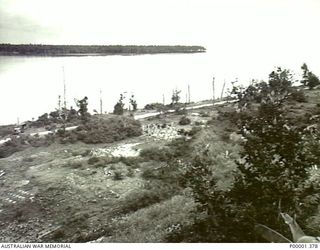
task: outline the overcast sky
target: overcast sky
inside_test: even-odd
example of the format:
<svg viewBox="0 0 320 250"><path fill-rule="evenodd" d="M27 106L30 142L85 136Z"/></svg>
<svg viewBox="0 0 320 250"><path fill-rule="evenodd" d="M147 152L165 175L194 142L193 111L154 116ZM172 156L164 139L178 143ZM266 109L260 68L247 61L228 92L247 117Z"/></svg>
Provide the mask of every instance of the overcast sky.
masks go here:
<svg viewBox="0 0 320 250"><path fill-rule="evenodd" d="M254 50L269 48L279 51L279 47L288 52L302 50L308 55L313 52L319 54L319 48L320 0L315 0L0 0L0 43L33 43L56 44L197 44L212 48L222 46L227 47L232 45L238 48Z"/></svg>

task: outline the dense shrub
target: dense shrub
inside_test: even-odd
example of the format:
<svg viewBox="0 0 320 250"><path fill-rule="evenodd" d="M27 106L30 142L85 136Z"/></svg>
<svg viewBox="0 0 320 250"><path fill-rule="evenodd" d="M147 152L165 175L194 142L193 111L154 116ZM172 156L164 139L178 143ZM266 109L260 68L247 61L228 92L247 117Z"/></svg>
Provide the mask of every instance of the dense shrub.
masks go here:
<svg viewBox="0 0 320 250"><path fill-rule="evenodd" d="M5 136L13 134L14 130L14 126L12 125L2 125L4 126L0 126L0 138Z"/></svg>
<svg viewBox="0 0 320 250"><path fill-rule="evenodd" d="M179 125L187 125L191 123L191 121L188 117L184 116L180 118L182 119L179 120Z"/></svg>
<svg viewBox="0 0 320 250"><path fill-rule="evenodd" d="M140 209L151 205L157 203L163 199L162 195L158 191L154 190L150 190L142 189L144 190L134 191L132 192L128 195L121 201L120 202L120 209L118 213L124 214L134 212Z"/></svg>
<svg viewBox="0 0 320 250"><path fill-rule="evenodd" d="M70 134L77 134L77 139L86 143L109 143L127 138L132 137L138 136L142 134L141 126L140 122L128 117L110 117L106 119L95 117L91 117L88 122L80 126L74 131Z"/></svg>
<svg viewBox="0 0 320 250"><path fill-rule="evenodd" d="M297 215L301 224L305 224L308 217L315 212L319 203L319 182L315 178L311 179L309 173L312 165L320 166L319 148L320 144L314 130L306 131L303 126L296 126L296 117L289 117L286 107L286 101L290 99L293 92L291 77L288 72L279 69L270 74L268 83L260 84L257 92L256 86L251 86L239 93L240 100L240 111L236 117L229 116L237 124L244 139L242 146L241 157L236 161L237 167L234 173L235 179L231 188L226 190L218 190L217 180L211 166L214 162L209 153L205 151L202 158L197 157L192 163L183 180L186 186L191 188L194 198L199 205L198 212L195 216L195 223L187 229L182 230L181 235L174 235L173 239L185 241L198 242L210 241L219 242L261 242L254 229L254 224L259 222L280 232L287 232L288 228L283 229L278 217L279 210ZM197 216L202 210L204 217Z"/></svg>
<svg viewBox="0 0 320 250"><path fill-rule="evenodd" d="M295 89L292 89L292 91L288 99L294 101L302 103L303 102L307 102L306 96L305 95L303 91Z"/></svg>
<svg viewBox="0 0 320 250"><path fill-rule="evenodd" d="M320 81L318 77L308 69L308 66L304 63L301 68L303 70L303 74L301 82L304 86L308 86L310 90L320 85Z"/></svg>
<svg viewBox="0 0 320 250"><path fill-rule="evenodd" d="M100 160L100 158L95 156L92 157L88 159L88 163L89 165L93 165L99 162Z"/></svg>
<svg viewBox="0 0 320 250"><path fill-rule="evenodd" d="M237 163L240 174L236 176L236 180L233 188L228 195L239 209L244 208L243 213L243 217L239 225L240 231L245 232L244 229L250 227L249 217L276 230L280 230L278 215L280 203L282 210L299 216L300 222L304 223L308 216L314 212L319 199L319 185L315 182L310 182L308 172L311 166L320 164L319 157L315 157L312 153L312 149L306 150L307 147L304 142L306 141L304 126L297 126L297 118L289 115L285 101L290 99L295 91L291 86L292 84L290 76L287 72L279 70L270 74L269 79L269 83L266 87L268 94L263 96L257 107L257 112L250 113L239 117L239 128L244 138L243 149L241 153L241 158ZM238 235L239 239L251 242L255 240L254 231L246 229L246 233Z"/></svg>
<svg viewBox="0 0 320 250"><path fill-rule="evenodd" d="M0 158L4 158L9 156L16 152L22 151L27 148L30 147L46 147L54 143L55 139L53 135L47 135L43 137L35 136L27 136L22 134L22 135L17 136L13 137L12 136L10 141L8 141L2 145L0 145Z"/></svg>
<svg viewBox="0 0 320 250"><path fill-rule="evenodd" d="M171 159L172 158L172 154L171 151L166 148L161 148L161 149L157 147L151 147L141 150L140 155L140 156L146 160L161 161L166 161Z"/></svg>
<svg viewBox="0 0 320 250"><path fill-rule="evenodd" d="M125 96L124 98L123 94L120 94L120 98L118 102L115 104L113 114L119 115L123 115L124 111L124 105L125 107L124 101L123 103Z"/></svg>
<svg viewBox="0 0 320 250"><path fill-rule="evenodd" d="M28 147L25 142L25 141L20 138L11 138L11 140L4 143L4 145L1 145L0 148L0 158L5 158L13 154L13 153L21 151Z"/></svg>
<svg viewBox="0 0 320 250"><path fill-rule="evenodd" d="M166 106L164 104L160 103L153 103L145 105L144 109L149 110L160 110L158 111L162 110L165 110L166 108Z"/></svg>

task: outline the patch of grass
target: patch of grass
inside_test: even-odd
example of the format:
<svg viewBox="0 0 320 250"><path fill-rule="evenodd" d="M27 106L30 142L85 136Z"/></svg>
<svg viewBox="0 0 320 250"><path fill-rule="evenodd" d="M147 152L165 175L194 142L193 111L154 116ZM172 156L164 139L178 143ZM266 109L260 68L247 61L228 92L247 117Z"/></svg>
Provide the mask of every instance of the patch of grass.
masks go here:
<svg viewBox="0 0 320 250"><path fill-rule="evenodd" d="M84 165L83 161L79 160L70 160L69 162L64 165L64 167L73 168L73 169L82 168Z"/></svg>
<svg viewBox="0 0 320 250"><path fill-rule="evenodd" d="M33 157L26 157L21 160L24 162L29 162L29 163L34 161L36 159Z"/></svg>
<svg viewBox="0 0 320 250"><path fill-rule="evenodd" d="M71 155L75 157L78 156L80 156L85 157L90 155L91 151L90 149L84 149L86 150L81 149L83 150L75 150L71 152Z"/></svg>
<svg viewBox="0 0 320 250"><path fill-rule="evenodd" d="M126 176L129 177L134 177L135 175L135 171L131 168L129 168Z"/></svg>
<svg viewBox="0 0 320 250"><path fill-rule="evenodd" d="M193 199L178 195L159 203L154 204L136 211L121 219L113 221L111 228L111 235L107 240L108 242L139 243L149 243L166 242L166 238L172 231L173 225L178 225L182 227L192 224L191 213L195 207Z"/></svg>
<svg viewBox="0 0 320 250"><path fill-rule="evenodd" d="M66 235L66 234L64 230L64 229L61 228L57 230L52 234L52 239L57 242L60 242L62 238L63 239Z"/></svg>
<svg viewBox="0 0 320 250"><path fill-rule="evenodd" d="M170 160L172 157L172 153L166 148L153 147L144 149L140 152L140 156L146 160L146 161L150 160L154 161L158 161L158 162Z"/></svg>

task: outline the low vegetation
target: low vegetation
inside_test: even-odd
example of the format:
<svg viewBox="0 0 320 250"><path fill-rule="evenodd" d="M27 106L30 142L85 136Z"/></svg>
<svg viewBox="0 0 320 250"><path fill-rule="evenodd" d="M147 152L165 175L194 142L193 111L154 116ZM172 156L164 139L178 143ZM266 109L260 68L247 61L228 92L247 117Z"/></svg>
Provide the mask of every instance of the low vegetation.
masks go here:
<svg viewBox="0 0 320 250"><path fill-rule="evenodd" d="M68 230L68 224L64 223L64 228L48 236L45 240L59 242L84 242L99 239L104 242L266 242L255 228L255 224L263 224L290 238L289 228L279 220L279 213L284 212L296 216L307 234L317 235L319 230L320 192L319 170L320 158L319 101L316 97L319 92L316 86L308 84L316 76L303 65L304 74L303 83L308 89L293 86L294 81L290 71L278 68L270 74L267 82L255 82L247 87L234 86L230 94L238 98L239 102L214 108L214 112L204 112L201 116L204 121L196 123L193 116L184 113L168 115L166 119L173 119L179 128L180 138L169 141L151 139L145 135L138 139L145 140L138 157L114 157L108 154L100 155L94 154L94 150L74 150L70 153L64 152L64 163L59 165L52 164L43 170L47 176L39 181L51 180L50 171L56 170L59 174L59 185L53 183L35 198L38 203L51 208L52 218L59 217L61 221L65 221L66 217L72 217L71 224L77 230ZM84 142L80 145L108 143L142 135L141 123L121 114L106 116L91 116L81 121L80 127L73 131L60 130L59 134L43 139L22 137L16 141L8 142L0 148L3 157L28 147L44 147L45 143L62 142L72 146L71 142ZM40 161L37 157L30 156L23 159L20 167L34 165ZM179 106L179 92L175 91L172 102ZM149 104L150 109L164 108L159 104ZM68 181L63 184L61 175L68 175ZM15 217L25 220L20 211ZM61 200L65 201L59 203L62 207L52 206ZM60 194L70 195L68 200ZM74 203L68 203L72 198ZM85 186L86 181L91 185Z"/></svg>
<svg viewBox="0 0 320 250"><path fill-rule="evenodd" d="M11 140L0 146L0 158L5 158L16 152L21 151L29 147L45 147L50 145L53 143L64 143L62 144L70 143L83 142L89 144L106 143L110 143L128 138L139 136L142 134L141 124L137 121L129 117L119 116L113 116L106 118L101 118L93 116L88 117L87 121L79 126L76 130L68 131L61 129L56 133L49 134L45 136L26 136L22 134L18 137L12 137Z"/></svg>

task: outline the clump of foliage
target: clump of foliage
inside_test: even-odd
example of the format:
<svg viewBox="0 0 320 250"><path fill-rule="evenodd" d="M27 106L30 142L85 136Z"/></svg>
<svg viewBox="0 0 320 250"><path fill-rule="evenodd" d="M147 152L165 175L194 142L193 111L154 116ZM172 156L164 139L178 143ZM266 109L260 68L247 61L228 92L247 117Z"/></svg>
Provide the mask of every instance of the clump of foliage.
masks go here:
<svg viewBox="0 0 320 250"><path fill-rule="evenodd" d="M118 214L122 214L131 213L143 208L150 206L161 201L169 198L173 196L175 192L174 191L171 186L165 185L156 185L153 181L153 185L149 185L147 186L143 189L138 191L136 190L132 191L121 200L119 202L119 209Z"/></svg>
<svg viewBox="0 0 320 250"><path fill-rule="evenodd" d="M181 91L176 89L175 89L172 94L171 101L172 99L171 105L175 105L178 104L181 97L180 98Z"/></svg>
<svg viewBox="0 0 320 250"><path fill-rule="evenodd" d="M189 154L191 150L190 143L191 142L185 139L187 138L182 137L174 140L169 143L164 147L154 147L148 148L141 150L140 155L145 161L154 161L165 162L170 163L178 159L183 158L189 157Z"/></svg>
<svg viewBox="0 0 320 250"><path fill-rule="evenodd" d="M80 125L75 131L70 131L69 136L75 135L78 141L82 141L86 143L94 143L92 144L101 143L109 143L131 137L139 136L142 134L141 123L129 117L114 117L104 118L92 117L84 124Z"/></svg>
<svg viewBox="0 0 320 250"><path fill-rule="evenodd" d="M71 125L76 124L81 120L86 121L90 115L88 111L88 98L86 97L80 100L75 99L76 106L79 108L78 111L71 106L69 109L65 107L61 107L61 97L59 94L58 99L58 106L55 111L49 113L44 113L43 115L39 116L37 120L30 123L30 126L35 127L44 127L49 130L55 130L58 124L62 125L63 133L67 124Z"/></svg>
<svg viewBox="0 0 320 250"><path fill-rule="evenodd" d="M134 113L137 109L137 101L135 99L134 95L132 95L129 101L132 108L132 110Z"/></svg>
<svg viewBox="0 0 320 250"><path fill-rule="evenodd" d="M11 140L4 143L4 145L1 145L0 148L0 158L5 158L13 154L13 153L21 151L28 147L24 140L22 140L19 138L12 138Z"/></svg>
<svg viewBox="0 0 320 250"><path fill-rule="evenodd" d="M14 126L12 125L1 125L0 128L0 138L5 136L10 135L12 134L14 130Z"/></svg>
<svg viewBox="0 0 320 250"><path fill-rule="evenodd" d="M291 100L301 102L307 101L303 93L292 87L294 81L292 73L288 70L279 67L270 73L268 83L263 81L260 82L256 81L252 81L251 85L246 88L239 86L233 86L231 92L231 96L235 97L239 100L238 104L241 111L255 104L259 104L263 102L270 101L275 102L273 103L286 102Z"/></svg>
<svg viewBox="0 0 320 250"><path fill-rule="evenodd" d="M320 81L318 77L312 72L308 69L308 67L306 63L304 63L301 67L303 74L301 82L304 86L309 87L309 89L312 89L319 85L320 85Z"/></svg>
<svg viewBox="0 0 320 250"><path fill-rule="evenodd" d="M46 147L52 144L55 140L54 136L52 135L46 135L45 137L33 136L20 135L19 137L11 137L11 140L10 140L6 142L2 145L0 145L0 158L5 158L17 152L23 151L24 150L30 147Z"/></svg>
<svg viewBox="0 0 320 250"><path fill-rule="evenodd" d="M188 117L184 116L180 118L182 119L179 120L179 125L187 125L191 123L191 121Z"/></svg>
<svg viewBox="0 0 320 250"><path fill-rule="evenodd" d="M151 104L146 104L144 107L144 109L149 110L163 110L167 107L163 104L161 103L149 103Z"/></svg>
<svg viewBox="0 0 320 250"><path fill-rule="evenodd" d="M90 116L89 112L88 111L88 97L85 96L83 99L79 100L76 101L76 104L79 109L78 112L79 113L81 118L83 121L87 121L89 116Z"/></svg>
<svg viewBox="0 0 320 250"><path fill-rule="evenodd" d="M268 83L259 84L259 88L252 86L238 93L240 109L238 119L239 131L244 138L240 155L240 159L236 161L238 167L234 173L235 180L230 190L219 190L211 168L212 159L205 151L202 157L196 157L186 169L183 181L184 185L192 190L193 197L199 205L195 215L194 224L177 235L173 235L172 241L211 242L257 242L261 241L254 229L254 223L261 223L281 232L288 230L282 228L277 216L280 210L297 215L301 224L305 224L308 216L312 215L316 210L319 203L319 182L308 175L312 166L320 164L320 157L316 151L320 148L320 143L316 139L310 142L310 131L306 130L307 125L297 125L294 117L287 117L287 108L285 104L292 94L292 81L287 70L279 69L270 74ZM196 216L202 212L203 216Z"/></svg>
<svg viewBox="0 0 320 250"><path fill-rule="evenodd" d="M120 94L120 98L118 102L115 104L113 114L119 115L123 115L124 111L124 98L125 98L123 94Z"/></svg>
<svg viewBox="0 0 320 250"><path fill-rule="evenodd" d="M120 180L124 179L124 176L122 172L118 170L116 170L115 172L114 170L113 180L117 181Z"/></svg>
<svg viewBox="0 0 320 250"><path fill-rule="evenodd" d="M265 85L263 95L259 92L251 96L261 98L259 104L255 113L241 117L240 130L245 140L241 154L241 159L237 162L240 173L237 177L235 184L231 193L232 198L238 206L246 208L245 214L246 218L253 218L260 223L267 225L275 229L279 229L279 223L277 218L280 204L281 204L281 210L297 214L302 222L306 219L306 215L312 213L319 198L317 194L320 187L315 183L309 182L308 169L315 164L320 164L319 159L310 156L310 152L305 152L305 131L303 126L296 126L294 118L287 117L287 109L285 105L292 92L292 81L287 71L278 69L269 75L269 82ZM247 231L247 234L242 236L248 240L254 240L253 232ZM242 225L248 224L244 220Z"/></svg>
<svg viewBox="0 0 320 250"><path fill-rule="evenodd" d="M160 243L169 242L166 238L167 235L181 230L181 228L188 226L190 221L189 217L195 205L193 201L190 197L186 197L182 195L177 195L163 201L138 210L125 217L113 220L111 224L111 235L108 237L107 242L120 242L137 243L141 242L146 243Z"/></svg>

